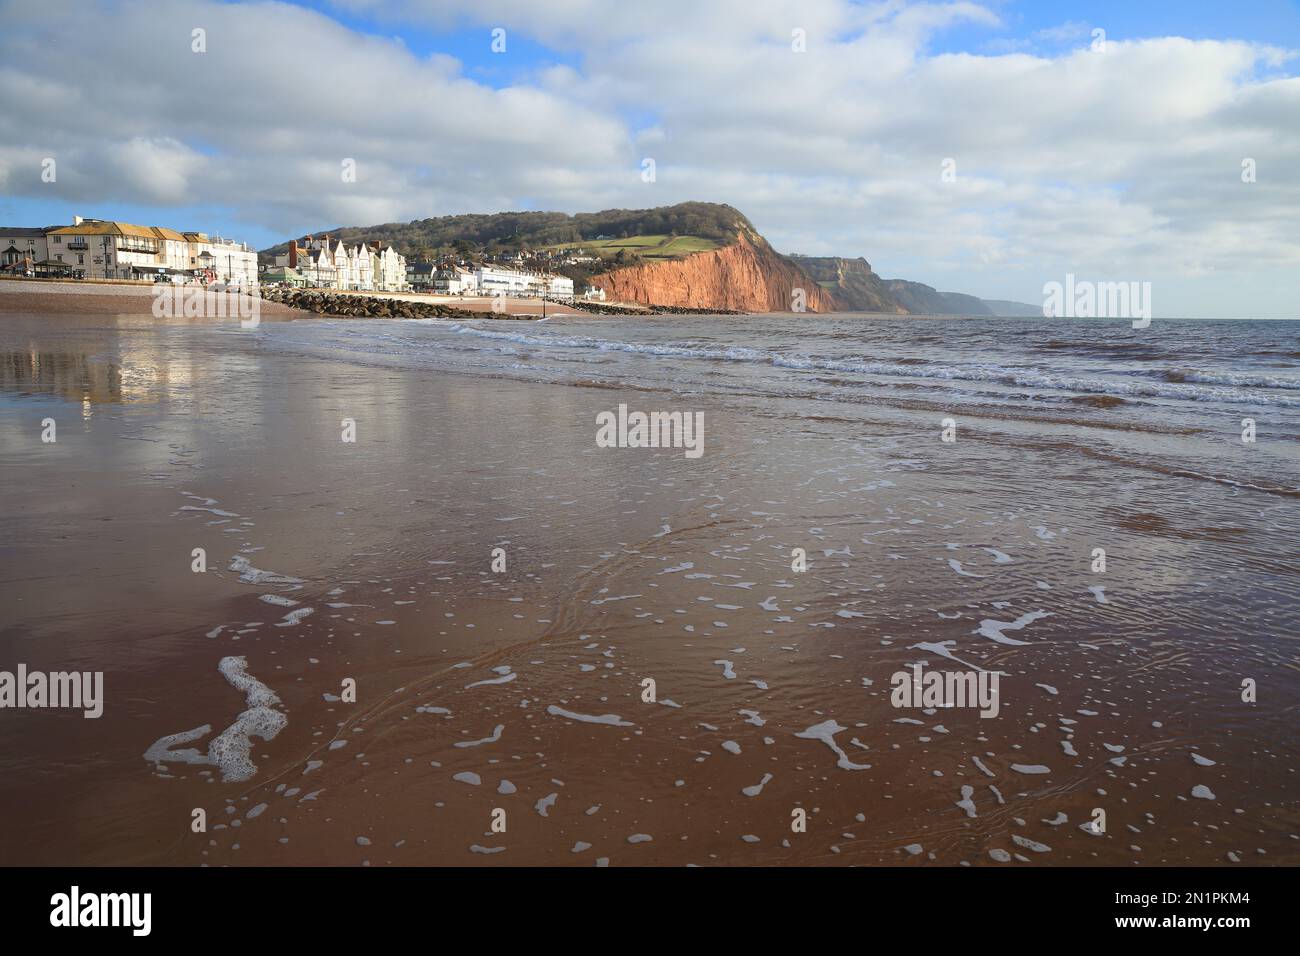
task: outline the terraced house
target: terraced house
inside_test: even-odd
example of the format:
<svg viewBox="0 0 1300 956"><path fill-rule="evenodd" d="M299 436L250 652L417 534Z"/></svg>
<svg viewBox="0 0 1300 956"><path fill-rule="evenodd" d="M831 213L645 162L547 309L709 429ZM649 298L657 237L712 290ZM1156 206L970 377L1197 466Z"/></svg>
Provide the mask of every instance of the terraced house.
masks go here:
<svg viewBox="0 0 1300 956"><path fill-rule="evenodd" d="M341 240L335 240L328 234L319 238L310 235L290 242L287 252L274 258L275 267L295 270L310 286L360 291L405 291L408 287L406 260L390 245L386 247L381 241L349 246Z"/></svg>

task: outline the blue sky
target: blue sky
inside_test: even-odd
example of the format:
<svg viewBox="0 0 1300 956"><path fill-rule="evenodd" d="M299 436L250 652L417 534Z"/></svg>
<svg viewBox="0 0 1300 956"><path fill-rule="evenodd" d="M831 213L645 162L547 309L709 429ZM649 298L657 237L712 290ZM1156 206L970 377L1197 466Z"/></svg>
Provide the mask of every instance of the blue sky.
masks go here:
<svg viewBox="0 0 1300 956"><path fill-rule="evenodd" d="M1295 221L1300 216L1299 3L1278 0L1247 3L1109 2L962 2L879 6L839 0L664 0L659 6L578 0L541 4L515 0L297 0L293 2L98 0L40 5L0 0L0 198L0 222L29 226L66 222L75 214L221 233L263 247L309 231L462 212L538 208L569 211L660 205L690 199L728 202L743 210L780 250L867 257L880 272L988 297L1034 299L1042 282L1064 274L1159 280L1174 309L1282 314L1300 300ZM367 175L347 189L330 170L351 155ZM938 163L951 155L962 172L954 189L936 188ZM797 58L785 47L791 23L808 30L808 50ZM60 159L58 184L43 184L32 171L49 155ZM209 30L209 50L199 60L187 46L194 23ZM1261 170L1255 188L1242 188L1238 168L1248 157ZM1092 29L1103 28L1112 53L1089 57ZM85 70L59 70L50 50L80 57ZM638 177L644 156L656 159L659 178L649 187ZM490 29L508 29L508 56L492 53ZM121 71L148 50L149 69Z"/></svg>
<svg viewBox="0 0 1300 956"><path fill-rule="evenodd" d="M1004 28L982 26L958 27L941 33L927 47L934 52L960 52L983 53L999 49L998 40L1024 41L1044 50L1066 45L1041 35L1070 23L1104 28L1109 38L1121 40L1174 34L1192 39L1238 39L1300 48L1300 4L1292 0L1253 0L1244 3L1219 0L1039 0L988 3L1004 19ZM427 19L374 10L352 10L331 0L288 0L296 5L325 14L358 32L399 36L416 54L443 53L459 58L469 75L495 86L509 85L538 66L559 62L580 68L581 51L549 48L531 38L523 37L507 62L491 53L480 26L464 22L459 29L438 28Z"/></svg>

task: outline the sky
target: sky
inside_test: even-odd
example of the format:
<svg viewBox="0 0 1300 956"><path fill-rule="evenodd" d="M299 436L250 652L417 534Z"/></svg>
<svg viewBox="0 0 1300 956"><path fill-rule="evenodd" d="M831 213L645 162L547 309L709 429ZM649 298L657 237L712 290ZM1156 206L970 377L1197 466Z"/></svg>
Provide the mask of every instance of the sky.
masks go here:
<svg viewBox="0 0 1300 956"><path fill-rule="evenodd" d="M990 298L1042 303L1044 284L1065 279L1151 282L1153 311L1159 317L1300 318L1300 4L1291 0L1250 2L851 2L847 0L307 0L298 3L224 0L0 0L0 225L45 226L87 216L216 233L264 247L307 232L468 212L642 208L698 199L735 205L781 252L866 258L879 273Z"/></svg>

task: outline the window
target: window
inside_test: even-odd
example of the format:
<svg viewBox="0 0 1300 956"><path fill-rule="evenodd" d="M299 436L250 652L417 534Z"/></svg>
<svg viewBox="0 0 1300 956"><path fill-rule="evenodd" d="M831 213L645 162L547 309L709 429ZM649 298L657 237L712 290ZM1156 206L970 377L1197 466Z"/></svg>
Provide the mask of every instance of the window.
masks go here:
<svg viewBox="0 0 1300 956"><path fill-rule="evenodd" d="M54 238L54 242L57 244L62 244L62 236L57 234Z"/></svg>
<svg viewBox="0 0 1300 956"><path fill-rule="evenodd" d="M82 253L77 255L78 265L84 265L84 256Z"/></svg>

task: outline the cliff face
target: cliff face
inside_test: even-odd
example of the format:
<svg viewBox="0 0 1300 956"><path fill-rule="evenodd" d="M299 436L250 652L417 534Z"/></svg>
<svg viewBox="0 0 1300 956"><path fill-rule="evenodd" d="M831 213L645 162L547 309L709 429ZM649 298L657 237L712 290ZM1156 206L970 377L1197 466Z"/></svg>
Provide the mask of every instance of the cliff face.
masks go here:
<svg viewBox="0 0 1300 956"><path fill-rule="evenodd" d="M795 256L793 260L832 293L837 306L840 310L903 314L942 315L993 315L993 310L985 302L973 296L942 292L922 283L899 279L883 279L875 273L865 259Z"/></svg>
<svg viewBox="0 0 1300 956"><path fill-rule="evenodd" d="M885 280L885 285L890 294L911 314L946 315L992 315L993 311L981 300L973 296L956 293L944 293L922 283L906 280Z"/></svg>
<svg viewBox="0 0 1300 956"><path fill-rule="evenodd" d="M879 312L905 314L909 311L891 294L884 281L872 269L869 263L861 257L856 258L796 256L793 261L830 291L838 308L845 311Z"/></svg>
<svg viewBox="0 0 1300 956"><path fill-rule="evenodd" d="M615 300L687 308L722 309L752 312L792 312L795 289L804 289L806 312L831 312L837 307L832 295L792 261L777 254L762 238L741 230L735 243L715 250L696 253L680 259L618 269L592 277L591 284L604 289L607 296Z"/></svg>

